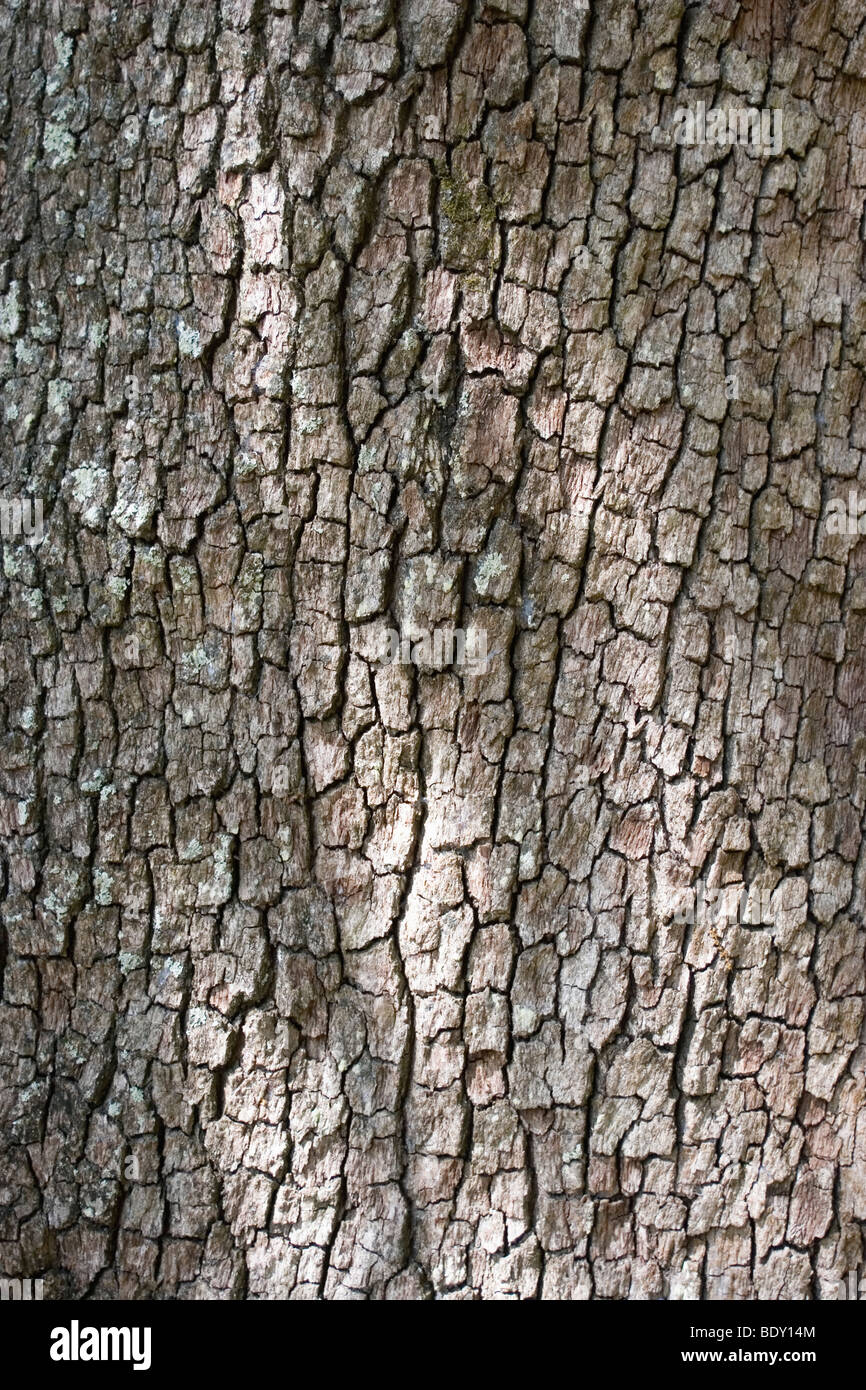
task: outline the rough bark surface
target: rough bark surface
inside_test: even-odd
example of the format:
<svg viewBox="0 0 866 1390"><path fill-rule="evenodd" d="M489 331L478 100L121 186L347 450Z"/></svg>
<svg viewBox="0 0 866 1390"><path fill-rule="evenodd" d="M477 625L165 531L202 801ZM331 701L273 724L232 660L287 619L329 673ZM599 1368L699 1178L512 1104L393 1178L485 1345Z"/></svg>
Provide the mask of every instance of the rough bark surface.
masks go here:
<svg viewBox="0 0 866 1390"><path fill-rule="evenodd" d="M806 4L604 0L231 0L156 4L21 0L1 12L3 495L45 498L45 538L2 544L2 911L0 1273L45 1276L46 1295L103 1298L822 1298L861 1260L866 1201L863 822L866 803L866 539L825 525L830 502L866 485L866 288L862 238L866 164L866 4L858 0ZM673 112L700 102L781 110L782 149L679 147ZM383 660L386 632L483 631L488 670ZM676 912L685 890L729 884L760 904L729 924Z"/></svg>

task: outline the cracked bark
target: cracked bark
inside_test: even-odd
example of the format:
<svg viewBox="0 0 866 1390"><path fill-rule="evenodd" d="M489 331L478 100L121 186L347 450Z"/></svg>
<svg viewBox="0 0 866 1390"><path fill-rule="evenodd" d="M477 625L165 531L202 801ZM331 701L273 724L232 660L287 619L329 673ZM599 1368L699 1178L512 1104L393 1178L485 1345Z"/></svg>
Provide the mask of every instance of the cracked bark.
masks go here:
<svg viewBox="0 0 866 1390"><path fill-rule="evenodd" d="M42 543L4 542L0 650L3 677L0 1265L7 1274L44 1275L49 1296L225 1298L822 1298L861 1260L866 1201L863 813L866 802L866 547L860 535L830 534L827 506L866 482L866 287L861 236L866 168L866 6L859 0L798 4L526 0L275 0L121 5L23 2L0 15L3 153L0 366L4 394L3 493L46 499ZM674 110L697 104L781 109L782 151L676 146ZM488 671L385 664L383 636L454 627L486 634ZM747 890L760 905L729 924L679 920L682 893L701 884Z"/></svg>

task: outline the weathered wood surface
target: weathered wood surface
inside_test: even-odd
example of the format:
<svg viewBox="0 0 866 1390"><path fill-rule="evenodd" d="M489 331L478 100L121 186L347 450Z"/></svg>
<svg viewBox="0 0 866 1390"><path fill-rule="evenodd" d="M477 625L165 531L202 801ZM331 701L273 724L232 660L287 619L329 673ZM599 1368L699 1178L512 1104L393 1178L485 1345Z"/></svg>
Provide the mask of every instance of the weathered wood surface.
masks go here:
<svg viewBox="0 0 866 1390"><path fill-rule="evenodd" d="M866 190L866 5L860 0L810 5L549 0L273 0L143 4L21 2L2 10L2 494L45 499L45 539L2 545L2 900L0 1273L44 1275L51 1296L238 1298L820 1298L861 1261L866 1199L863 814L866 801L866 545L856 527L827 524L837 498L866 500L864 197ZM781 149L678 145L674 112L697 105L781 111ZM456 628L485 634L487 671L387 664L382 641ZM731 923L681 911L684 892L726 884L760 896Z"/></svg>

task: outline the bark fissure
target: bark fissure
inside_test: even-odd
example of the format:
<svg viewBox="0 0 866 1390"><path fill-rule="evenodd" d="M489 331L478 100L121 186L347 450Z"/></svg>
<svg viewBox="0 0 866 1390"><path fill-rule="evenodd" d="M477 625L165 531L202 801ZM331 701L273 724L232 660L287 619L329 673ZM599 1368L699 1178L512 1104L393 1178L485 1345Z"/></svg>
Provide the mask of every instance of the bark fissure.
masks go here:
<svg viewBox="0 0 866 1390"><path fill-rule="evenodd" d="M3 408L0 739L0 1275L42 1277L52 1298L825 1299L863 1259L866 723L866 276L866 7L861 0L799 6L760 0L267 0L180 0L135 8L28 0L0 14L0 379ZM713 112L775 112L772 144L713 136ZM43 534L16 534L12 501L44 502ZM486 643L481 668L434 645L472 633Z"/></svg>

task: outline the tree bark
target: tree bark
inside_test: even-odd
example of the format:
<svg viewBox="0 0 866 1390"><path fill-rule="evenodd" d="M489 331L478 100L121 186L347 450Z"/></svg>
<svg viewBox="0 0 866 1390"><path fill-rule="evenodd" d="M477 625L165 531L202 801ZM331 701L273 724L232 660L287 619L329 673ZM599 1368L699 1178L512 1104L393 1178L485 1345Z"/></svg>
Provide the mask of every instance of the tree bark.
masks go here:
<svg viewBox="0 0 866 1390"><path fill-rule="evenodd" d="M95 1298L822 1299L862 1260L866 1196L863 819L866 802L866 544L864 195L866 188L866 4L716 0L684 6L680 0L231 0L156 4L23 0L2 13L2 497L44 501L44 534L4 538L0 643L3 676L0 1273L45 1277L46 1295ZM773 113L773 141L677 136L698 108Z"/></svg>

